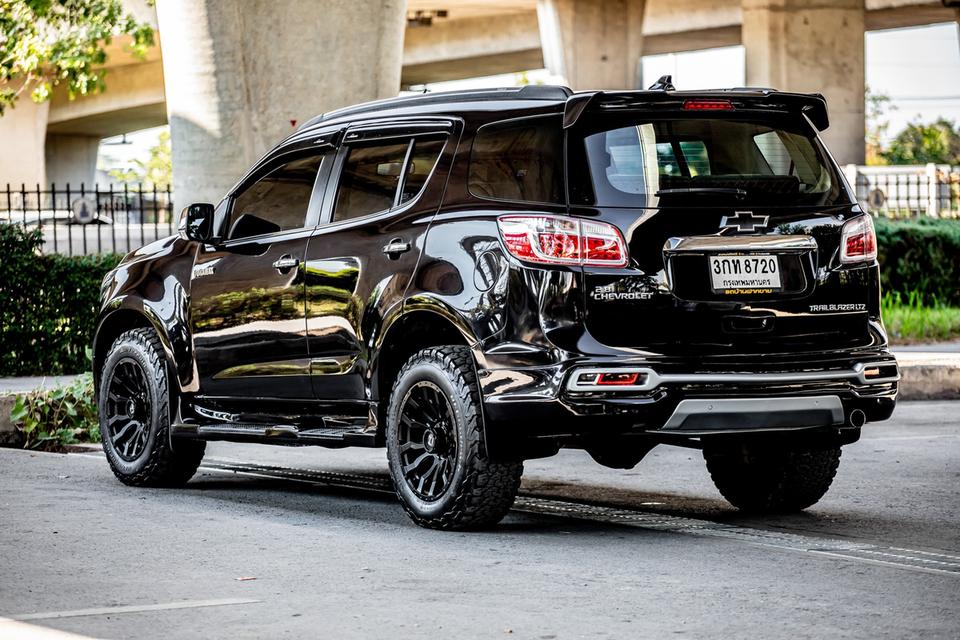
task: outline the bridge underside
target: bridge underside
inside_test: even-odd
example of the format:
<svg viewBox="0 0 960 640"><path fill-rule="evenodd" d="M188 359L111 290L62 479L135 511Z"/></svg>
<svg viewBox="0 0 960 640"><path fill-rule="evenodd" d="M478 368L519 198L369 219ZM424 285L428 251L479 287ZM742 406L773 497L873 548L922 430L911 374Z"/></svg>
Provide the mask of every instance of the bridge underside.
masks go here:
<svg viewBox="0 0 960 640"><path fill-rule="evenodd" d="M160 9L172 19L157 21L156 10L143 0L123 0L159 28L164 49L155 46L145 61L131 58L121 38L109 47L108 92L71 101L59 90L49 104L35 105L24 99L0 121L0 136L17 152L0 157L0 181L14 183L93 182L98 141L102 138L172 122L175 160L178 176L203 175L211 194L222 192L245 165L290 130L289 122L344 105L393 93L400 87L547 67L575 89L639 86L639 56L690 51L743 44L746 50L747 83L800 91L819 91L828 95L833 123L826 137L841 163L863 160L863 31L916 26L956 20L958 12L932 0L529 0L474 0L454 4L445 17L434 14L431 24L403 25L403 14L392 1L364 0L302 20L303 11L296 0L277 0L266 13L240 0L165 0ZM237 159L237 167L226 167L220 177L208 176L212 155ZM433 0L407 0L407 16L437 8ZM278 30L302 33L303 37L276 40ZM304 65L308 59L337 61L337 65ZM188 184L177 178L177 188L189 199ZM165 90L164 72L178 80ZM276 7L290 2L289 12Z"/></svg>

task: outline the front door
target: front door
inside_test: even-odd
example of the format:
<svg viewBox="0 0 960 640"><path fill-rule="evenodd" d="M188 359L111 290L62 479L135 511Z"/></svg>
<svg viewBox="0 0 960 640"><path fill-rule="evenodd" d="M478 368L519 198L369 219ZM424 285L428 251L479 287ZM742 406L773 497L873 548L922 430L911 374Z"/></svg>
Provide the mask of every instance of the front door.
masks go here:
<svg viewBox="0 0 960 640"><path fill-rule="evenodd" d="M326 152L314 149L281 156L279 161L269 163L236 191L228 200L229 211L224 222L225 240L219 245L200 248L192 274L191 319L200 392L211 406L234 406L271 398L312 398L312 392L305 332L304 263L306 247L319 213L318 175L323 175L322 167Z"/></svg>

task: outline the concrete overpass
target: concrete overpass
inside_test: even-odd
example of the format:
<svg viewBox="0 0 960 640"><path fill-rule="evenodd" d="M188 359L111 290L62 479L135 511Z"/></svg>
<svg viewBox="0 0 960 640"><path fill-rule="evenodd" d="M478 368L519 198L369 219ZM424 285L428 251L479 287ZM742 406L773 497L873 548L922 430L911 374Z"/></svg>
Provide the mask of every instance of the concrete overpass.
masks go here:
<svg viewBox="0 0 960 640"><path fill-rule="evenodd" d="M121 40L111 46L106 93L70 101L60 89L49 104L35 105L24 99L0 121L0 137L22 152L0 157L0 183L92 182L99 139L170 121L173 136L176 191L184 200L217 198L259 154L290 130L291 123L349 103L392 95L402 86L545 67L577 89L638 87L640 56L744 44L748 84L800 91L822 91L829 98L833 125L826 135L840 162L863 161L864 31L953 21L957 12L931 0L452 0L445 4L430 0L356 0L352 2L251 2L243 0L159 0L155 9L141 0L127 0L128 7L156 26L160 42L143 61L129 57Z"/></svg>

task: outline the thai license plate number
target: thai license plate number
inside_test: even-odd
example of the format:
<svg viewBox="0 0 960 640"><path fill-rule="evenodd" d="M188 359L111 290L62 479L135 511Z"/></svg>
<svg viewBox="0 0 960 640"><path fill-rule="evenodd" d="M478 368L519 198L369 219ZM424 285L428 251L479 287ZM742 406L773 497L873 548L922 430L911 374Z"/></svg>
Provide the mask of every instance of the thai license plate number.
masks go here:
<svg viewBox="0 0 960 640"><path fill-rule="evenodd" d="M736 293L755 291L760 294L782 289L779 260L776 255L766 254L752 254L750 255L709 256L709 269L713 291Z"/></svg>

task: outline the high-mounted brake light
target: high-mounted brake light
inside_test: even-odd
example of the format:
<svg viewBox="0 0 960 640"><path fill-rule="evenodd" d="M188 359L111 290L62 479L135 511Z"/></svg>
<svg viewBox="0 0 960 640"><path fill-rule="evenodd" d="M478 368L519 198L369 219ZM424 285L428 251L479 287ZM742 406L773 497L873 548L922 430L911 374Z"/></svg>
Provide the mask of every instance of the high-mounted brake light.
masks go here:
<svg viewBox="0 0 960 640"><path fill-rule="evenodd" d="M545 264L622 267L628 264L626 246L620 231L612 225L601 222L560 216L542 215L531 216L517 215L506 215L498 219L499 228L506 248L511 255L523 261Z"/></svg>
<svg viewBox="0 0 960 640"><path fill-rule="evenodd" d="M842 227L840 259L841 263L848 264L874 261L877 257L877 241L872 217L868 214L850 220Z"/></svg>
<svg viewBox="0 0 960 640"><path fill-rule="evenodd" d="M734 110L733 104L728 100L686 100L683 104L683 110L700 111L725 111Z"/></svg>

